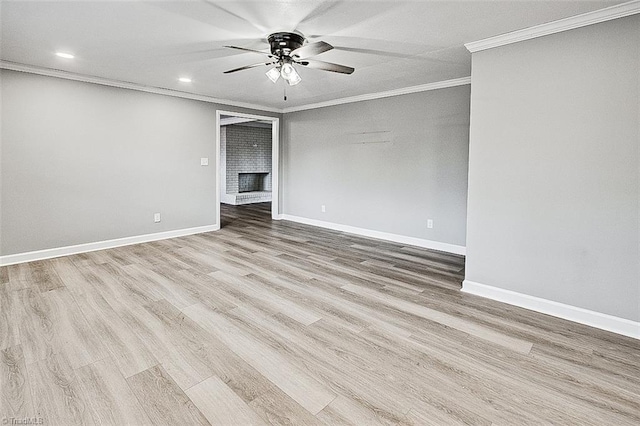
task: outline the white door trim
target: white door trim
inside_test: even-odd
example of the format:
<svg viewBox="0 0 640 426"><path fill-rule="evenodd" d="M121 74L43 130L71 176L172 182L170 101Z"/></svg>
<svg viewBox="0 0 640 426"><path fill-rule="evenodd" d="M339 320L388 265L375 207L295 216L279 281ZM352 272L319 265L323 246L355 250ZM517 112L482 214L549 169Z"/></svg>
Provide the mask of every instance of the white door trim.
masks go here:
<svg viewBox="0 0 640 426"><path fill-rule="evenodd" d="M279 177L280 173L279 162L279 135L280 119L276 117L256 115L222 110L216 110L216 167L217 179L216 192L216 211L217 229L220 229L221 222L220 211L221 194L220 163L220 139L221 117L223 115L258 120L271 121L272 126L272 219L277 220L281 219L279 207L280 203L279 190Z"/></svg>

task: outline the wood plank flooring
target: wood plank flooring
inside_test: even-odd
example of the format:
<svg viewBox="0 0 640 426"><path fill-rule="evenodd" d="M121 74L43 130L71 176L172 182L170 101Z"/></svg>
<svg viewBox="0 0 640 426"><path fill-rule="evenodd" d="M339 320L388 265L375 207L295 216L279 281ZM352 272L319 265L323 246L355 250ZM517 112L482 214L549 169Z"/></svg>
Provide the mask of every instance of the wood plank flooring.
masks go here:
<svg viewBox="0 0 640 426"><path fill-rule="evenodd" d="M442 425L446 424L509 425L527 424L640 425L640 341L459 292L464 272L464 257L344 234L284 221L270 221L270 204L238 206L222 206L223 224L221 231L0 268L0 419L40 418L45 425L99 424L162 425L190 424L249 425Z"/></svg>

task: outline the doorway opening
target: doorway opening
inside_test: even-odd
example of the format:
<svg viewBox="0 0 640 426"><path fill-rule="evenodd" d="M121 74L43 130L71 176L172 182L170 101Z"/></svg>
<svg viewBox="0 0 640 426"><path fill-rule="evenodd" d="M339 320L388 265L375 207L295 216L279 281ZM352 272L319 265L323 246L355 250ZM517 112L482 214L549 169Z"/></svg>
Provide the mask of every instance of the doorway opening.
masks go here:
<svg viewBox="0 0 640 426"><path fill-rule="evenodd" d="M216 200L218 229L221 225L220 203L228 205L240 205L258 203L271 203L271 219L280 219L279 208L279 118L218 110L216 119L217 127L216 153L217 185L217 193Z"/></svg>

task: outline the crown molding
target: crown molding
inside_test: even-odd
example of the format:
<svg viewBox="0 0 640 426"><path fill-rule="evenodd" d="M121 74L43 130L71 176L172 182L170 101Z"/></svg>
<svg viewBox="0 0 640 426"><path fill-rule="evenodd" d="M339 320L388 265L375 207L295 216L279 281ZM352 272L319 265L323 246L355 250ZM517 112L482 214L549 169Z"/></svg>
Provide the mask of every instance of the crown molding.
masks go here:
<svg viewBox="0 0 640 426"><path fill-rule="evenodd" d="M151 93L175 97L244 108L268 112L281 113L282 110L266 106L223 99L174 90L155 87L91 76L53 69L28 65L7 61L0 61L0 68L15 71L35 74L83 82Z"/></svg>
<svg viewBox="0 0 640 426"><path fill-rule="evenodd" d="M4 69L78 81L163 95L226 105L274 113L287 113L357 102L415 93L471 84L471 77L465 77L386 91L360 95L282 109L212 97L173 90L149 86L74 73L70 72L0 60L0 69Z"/></svg>
<svg viewBox="0 0 640 426"><path fill-rule="evenodd" d="M282 113L287 113L313 109L344 104L364 101L409 94L446 88L471 84L471 77L459 78L403 88L386 91L348 97L322 102L283 109Z"/></svg>
<svg viewBox="0 0 640 426"><path fill-rule="evenodd" d="M465 44L465 47L472 53L501 46L536 38L582 27L624 17L640 13L640 0L635 0L602 9L547 23L476 41Z"/></svg>

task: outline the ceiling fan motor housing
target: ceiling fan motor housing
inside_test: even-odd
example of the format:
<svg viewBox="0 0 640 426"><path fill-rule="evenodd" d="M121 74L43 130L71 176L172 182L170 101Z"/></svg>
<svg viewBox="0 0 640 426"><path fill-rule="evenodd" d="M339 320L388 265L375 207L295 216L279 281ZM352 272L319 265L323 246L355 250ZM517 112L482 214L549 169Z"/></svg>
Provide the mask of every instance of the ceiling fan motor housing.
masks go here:
<svg viewBox="0 0 640 426"><path fill-rule="evenodd" d="M268 36L268 40L272 54L280 58L284 56L289 56L290 52L302 46L305 39L302 35L296 33L284 32L277 32L279 33L274 33Z"/></svg>

